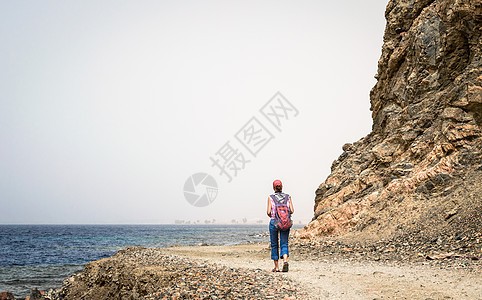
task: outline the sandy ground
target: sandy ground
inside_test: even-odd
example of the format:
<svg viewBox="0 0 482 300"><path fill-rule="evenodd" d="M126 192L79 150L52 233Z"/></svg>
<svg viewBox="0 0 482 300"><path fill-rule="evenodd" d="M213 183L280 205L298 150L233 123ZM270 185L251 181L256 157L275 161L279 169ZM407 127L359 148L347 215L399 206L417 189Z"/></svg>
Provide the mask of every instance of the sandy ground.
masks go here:
<svg viewBox="0 0 482 300"><path fill-rule="evenodd" d="M482 299L482 273L480 269L470 272L460 269L442 269L422 264L402 264L368 261L351 261L335 259L315 260L297 259L293 254L290 260L290 271L286 273L277 273L281 276L285 276L299 283L300 287L309 293L311 299ZM264 244L248 244L229 246L216 246L172 247L163 249L166 254L177 255L224 265L233 268L239 267L269 270L273 269L273 264L269 257L268 243Z"/></svg>

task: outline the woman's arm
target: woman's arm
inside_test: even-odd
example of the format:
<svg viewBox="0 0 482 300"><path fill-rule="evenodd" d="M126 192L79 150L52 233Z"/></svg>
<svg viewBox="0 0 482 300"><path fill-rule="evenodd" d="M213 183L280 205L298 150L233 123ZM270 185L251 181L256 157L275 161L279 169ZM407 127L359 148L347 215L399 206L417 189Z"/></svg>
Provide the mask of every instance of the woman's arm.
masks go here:
<svg viewBox="0 0 482 300"><path fill-rule="evenodd" d="M290 214L293 214L294 212L294 210L292 200L290 196L290 205L289 203Z"/></svg>
<svg viewBox="0 0 482 300"><path fill-rule="evenodd" d="M272 211L272 206L269 196L268 198L267 210L267 214L270 218L271 217Z"/></svg>

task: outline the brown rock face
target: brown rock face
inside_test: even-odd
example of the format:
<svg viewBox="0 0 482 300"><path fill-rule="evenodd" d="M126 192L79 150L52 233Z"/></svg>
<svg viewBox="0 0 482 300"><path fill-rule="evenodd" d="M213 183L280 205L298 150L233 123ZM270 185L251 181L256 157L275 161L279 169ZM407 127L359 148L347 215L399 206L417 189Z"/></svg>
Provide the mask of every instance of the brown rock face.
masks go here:
<svg viewBox="0 0 482 300"><path fill-rule="evenodd" d="M387 21L381 57L378 64L377 83L370 92L373 125L371 133L357 142L343 145L343 154L332 164L331 173L316 191L314 218L299 234L306 238L323 235L363 232L378 238L402 234L434 235L444 233L459 234L480 234L482 221L482 140L481 136L482 116L482 76L481 37L482 9L480 1L462 0L391 0L387 6L385 16Z"/></svg>

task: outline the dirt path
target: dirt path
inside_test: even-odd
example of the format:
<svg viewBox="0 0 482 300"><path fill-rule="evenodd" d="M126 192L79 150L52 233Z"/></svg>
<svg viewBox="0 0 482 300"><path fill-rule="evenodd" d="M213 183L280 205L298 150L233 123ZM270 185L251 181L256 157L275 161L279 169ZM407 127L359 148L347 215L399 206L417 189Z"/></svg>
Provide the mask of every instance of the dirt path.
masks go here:
<svg viewBox="0 0 482 300"><path fill-rule="evenodd" d="M431 266L420 264L402 265L362 261L356 262L336 259L322 260L301 260L293 256L290 262L290 271L286 273L278 273L282 276L286 276L296 281L310 294L312 299L482 299L482 274L480 270L471 272L455 269L442 269ZM172 247L164 249L165 253L197 259L220 264L230 267L260 268L266 270L271 270L273 266L269 258L269 251L266 244L242 244L244 245L226 246Z"/></svg>

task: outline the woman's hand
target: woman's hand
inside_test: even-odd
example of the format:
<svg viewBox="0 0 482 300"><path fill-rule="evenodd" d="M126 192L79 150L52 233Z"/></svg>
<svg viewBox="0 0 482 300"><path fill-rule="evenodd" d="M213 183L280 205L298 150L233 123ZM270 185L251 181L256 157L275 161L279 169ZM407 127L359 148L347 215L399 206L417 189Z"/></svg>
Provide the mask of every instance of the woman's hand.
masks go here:
<svg viewBox="0 0 482 300"><path fill-rule="evenodd" d="M269 196L268 198L267 209L267 213L268 217L272 218L271 217L272 211L272 206Z"/></svg>

